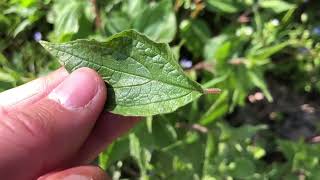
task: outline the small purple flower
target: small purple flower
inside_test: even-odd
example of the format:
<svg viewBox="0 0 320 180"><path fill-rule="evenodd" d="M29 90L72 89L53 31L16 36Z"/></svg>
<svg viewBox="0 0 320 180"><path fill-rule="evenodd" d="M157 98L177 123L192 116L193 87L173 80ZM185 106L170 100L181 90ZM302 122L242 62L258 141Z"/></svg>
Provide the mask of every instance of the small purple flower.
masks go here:
<svg viewBox="0 0 320 180"><path fill-rule="evenodd" d="M313 29L313 34L320 36L320 26L318 26Z"/></svg>
<svg viewBox="0 0 320 180"><path fill-rule="evenodd" d="M180 61L180 66L181 64L182 68L187 69L191 68L193 64L191 60L187 58L182 58Z"/></svg>
<svg viewBox="0 0 320 180"><path fill-rule="evenodd" d="M33 37L34 39L34 40L38 42L38 41L42 40L42 36L41 32L35 32Z"/></svg>
<svg viewBox="0 0 320 180"><path fill-rule="evenodd" d="M303 54L305 54L309 53L309 49L305 47L301 47L297 49L299 50L298 51Z"/></svg>

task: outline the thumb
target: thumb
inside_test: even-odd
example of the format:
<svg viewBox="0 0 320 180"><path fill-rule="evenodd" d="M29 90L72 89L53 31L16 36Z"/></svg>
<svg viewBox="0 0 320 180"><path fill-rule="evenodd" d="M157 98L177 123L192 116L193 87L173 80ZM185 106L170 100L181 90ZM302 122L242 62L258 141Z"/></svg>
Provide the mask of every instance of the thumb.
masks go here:
<svg viewBox="0 0 320 180"><path fill-rule="evenodd" d="M80 167L76 167L60 171L47 174L47 175L42 176L36 180L108 180L110 179L104 171L98 167L92 166L78 166Z"/></svg>
<svg viewBox="0 0 320 180"><path fill-rule="evenodd" d="M0 171L0 177L7 179L33 179L41 174L60 167L77 152L88 136L97 119L103 108L106 97L106 92L104 83L96 72L87 68L81 68L70 75L47 96L34 103L25 107L21 107L11 110L0 109Z"/></svg>

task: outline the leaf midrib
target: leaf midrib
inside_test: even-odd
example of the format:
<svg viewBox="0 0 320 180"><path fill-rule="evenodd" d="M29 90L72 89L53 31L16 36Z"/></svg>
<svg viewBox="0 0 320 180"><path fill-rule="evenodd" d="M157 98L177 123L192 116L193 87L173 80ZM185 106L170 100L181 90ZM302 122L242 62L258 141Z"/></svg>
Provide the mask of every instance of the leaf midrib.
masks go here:
<svg viewBox="0 0 320 180"><path fill-rule="evenodd" d="M189 93L183 94L183 95L168 99L160 100L149 103L138 104L137 106L137 104L133 105L129 105L125 106L127 105L117 104L118 105L124 107L131 107L135 106L133 107L139 106L143 106L152 104L161 102L165 102L181 98L185 96L187 96L191 94L193 92L187 92Z"/></svg>
<svg viewBox="0 0 320 180"><path fill-rule="evenodd" d="M130 73L123 71L114 69L105 65L101 65L93 61L90 61L84 58L74 54L65 51L59 50L61 49L54 47L56 46L51 46L51 48L53 48L57 50L68 54L72 56L74 56L88 63L91 63L100 67L104 67L114 71L131 75L144 78L148 80L151 80L161 82L165 84L167 84L173 86L177 86L182 88L187 89L191 91L195 91L201 93L196 89L194 89L180 85L181 84L170 83L166 81L163 81L159 79L152 79L149 77L144 76L132 73ZM130 87L131 86L126 86L128 87ZM69 60L68 58L67 62ZM125 86L121 86L124 87L126 87ZM132 59L134 59L133 57Z"/></svg>

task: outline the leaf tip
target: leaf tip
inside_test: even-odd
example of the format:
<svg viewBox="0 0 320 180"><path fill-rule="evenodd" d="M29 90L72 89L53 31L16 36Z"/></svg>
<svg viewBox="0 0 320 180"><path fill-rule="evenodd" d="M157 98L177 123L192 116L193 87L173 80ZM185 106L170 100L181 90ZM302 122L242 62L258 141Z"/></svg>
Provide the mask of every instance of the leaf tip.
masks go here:
<svg viewBox="0 0 320 180"><path fill-rule="evenodd" d="M223 91L221 89L215 88L208 88L210 89L205 89L204 92L204 94L219 94Z"/></svg>

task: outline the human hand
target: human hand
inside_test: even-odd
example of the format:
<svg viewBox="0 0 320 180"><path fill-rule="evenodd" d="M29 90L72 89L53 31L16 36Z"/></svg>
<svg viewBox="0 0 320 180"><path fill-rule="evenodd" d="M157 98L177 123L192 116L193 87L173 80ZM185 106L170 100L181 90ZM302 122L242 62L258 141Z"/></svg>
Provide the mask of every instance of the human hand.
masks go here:
<svg viewBox="0 0 320 180"><path fill-rule="evenodd" d="M69 75L63 67L46 77L40 78L19 87L0 93L0 179L21 180L33 180L38 178L42 180L56 180L64 179L71 180L78 179L84 180L89 179L98 180L107 178L103 171L97 167L85 165L92 161L104 148L116 138L131 128L138 120L138 118L117 116L110 113L101 113L106 99L106 91L104 82L95 71L85 68L78 69Z"/></svg>

